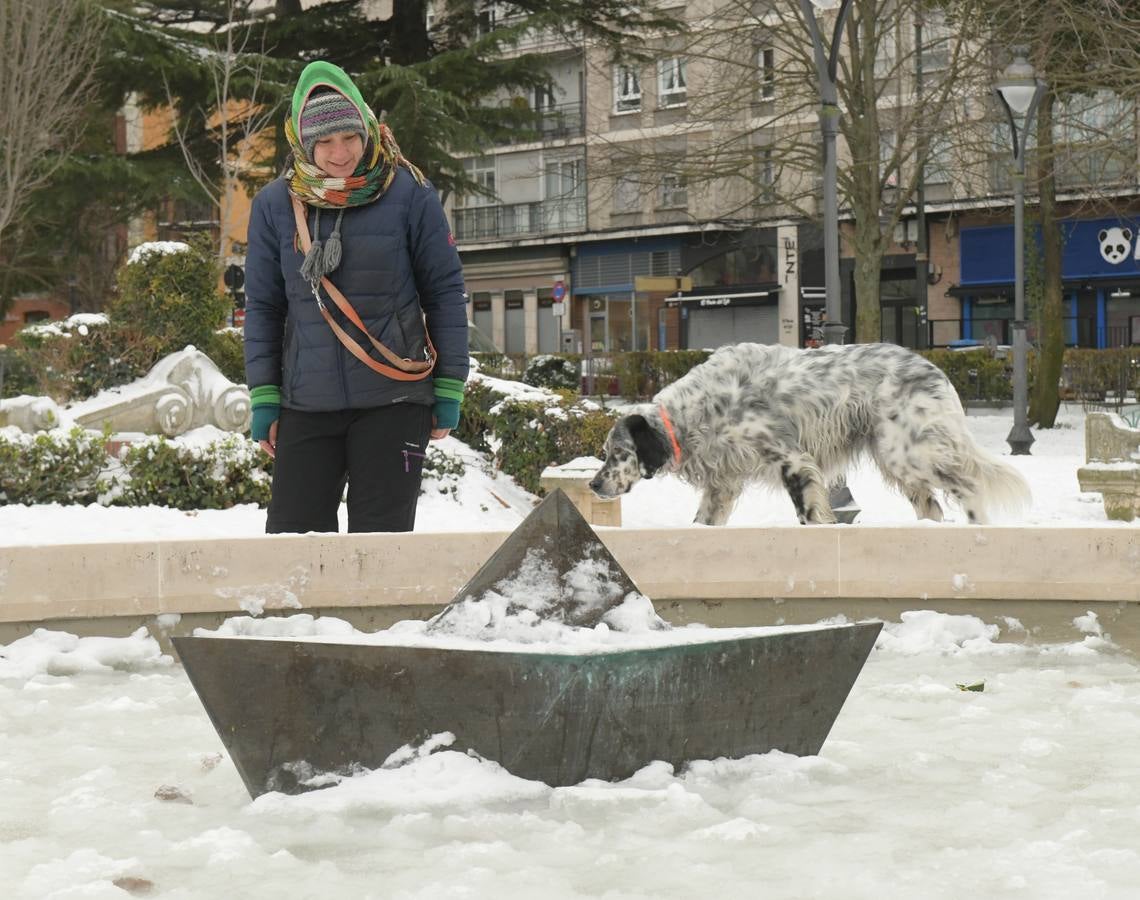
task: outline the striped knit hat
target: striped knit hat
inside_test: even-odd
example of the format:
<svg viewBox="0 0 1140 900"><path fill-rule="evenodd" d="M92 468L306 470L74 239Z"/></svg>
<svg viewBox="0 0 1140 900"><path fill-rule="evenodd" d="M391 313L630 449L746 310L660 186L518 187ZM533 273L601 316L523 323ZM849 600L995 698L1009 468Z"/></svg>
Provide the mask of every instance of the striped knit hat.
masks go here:
<svg viewBox="0 0 1140 900"><path fill-rule="evenodd" d="M322 93L312 93L304 104L298 117L301 143L309 160L313 160L313 151L318 140L338 132L353 132L359 134L363 144L367 144L368 136L360 111L352 101L334 89L330 88Z"/></svg>

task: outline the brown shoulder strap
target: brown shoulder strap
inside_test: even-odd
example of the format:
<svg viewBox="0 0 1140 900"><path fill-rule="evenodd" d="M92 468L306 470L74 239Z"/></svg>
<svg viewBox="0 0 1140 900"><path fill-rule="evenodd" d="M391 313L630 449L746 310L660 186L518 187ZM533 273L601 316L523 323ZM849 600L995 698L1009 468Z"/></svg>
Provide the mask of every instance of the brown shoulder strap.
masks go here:
<svg viewBox="0 0 1140 900"><path fill-rule="evenodd" d="M372 358L333 318L318 295L318 305L324 318L343 345L359 360L378 373L395 380L406 381L420 381L428 377L434 368L437 356L425 323L424 330L427 346L428 360L418 361L400 357L371 335L355 310L340 290L326 277L322 277L320 284L332 300L351 323L367 336L372 345L391 365L387 365ZM291 197L301 252L307 254L312 244L304 207L299 199Z"/></svg>

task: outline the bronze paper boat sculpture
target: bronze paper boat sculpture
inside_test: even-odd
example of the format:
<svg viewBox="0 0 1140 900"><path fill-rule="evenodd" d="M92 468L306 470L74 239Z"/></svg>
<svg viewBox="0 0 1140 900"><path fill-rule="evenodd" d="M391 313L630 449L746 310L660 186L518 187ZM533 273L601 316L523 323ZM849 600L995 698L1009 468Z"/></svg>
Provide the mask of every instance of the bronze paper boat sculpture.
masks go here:
<svg viewBox="0 0 1140 900"><path fill-rule="evenodd" d="M292 794L321 784L312 774L378 768L395 751L445 731L456 736L452 748L495 760L517 776L559 786L590 779L621 780L656 759L679 766L690 760L740 756L777 750L804 756L818 753L880 631L880 623L786 631L705 642L579 653L481 650L250 638L194 637L173 639L185 669L252 797L274 789ZM563 575L584 557L610 567L614 586L602 606L582 600L581 590L568 589L543 612L569 624L592 624L620 602L634 585L561 491L555 491L523 522L434 623L445 632L450 609L499 583L529 556L537 554Z"/></svg>

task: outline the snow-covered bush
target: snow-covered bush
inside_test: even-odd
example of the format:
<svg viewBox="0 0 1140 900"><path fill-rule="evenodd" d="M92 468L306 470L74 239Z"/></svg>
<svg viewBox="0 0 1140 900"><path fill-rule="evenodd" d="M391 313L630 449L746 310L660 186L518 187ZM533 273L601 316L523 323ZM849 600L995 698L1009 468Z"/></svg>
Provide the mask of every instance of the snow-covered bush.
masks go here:
<svg viewBox="0 0 1140 900"><path fill-rule="evenodd" d="M446 453L437 447L429 445L422 467L421 495L433 490L445 495L450 495L453 499L457 499L459 482L466 470L463 460L456 456Z"/></svg>
<svg viewBox="0 0 1140 900"><path fill-rule="evenodd" d="M123 470L115 505L158 505L186 510L205 509L226 509L238 504L255 503L263 507L268 504L271 484L270 461L251 440L237 435L230 435L207 444L195 445L173 443L161 437L150 438L127 448L119 455Z"/></svg>
<svg viewBox="0 0 1140 900"><path fill-rule="evenodd" d="M983 348L974 350L958 351L943 349L926 350L921 354L946 374L956 390L962 403L973 401L1008 401L1012 399L1011 359L1000 358ZM1028 357L1028 381L1032 387L1036 369L1036 354L1031 352Z"/></svg>
<svg viewBox="0 0 1140 900"><path fill-rule="evenodd" d="M615 354L610 358L609 379L617 382L617 393L626 398L649 398L668 385L685 376L692 368L705 362L711 354L708 350L671 350L667 351L633 351ZM603 377L602 382L594 389L601 394L606 392Z"/></svg>
<svg viewBox="0 0 1140 900"><path fill-rule="evenodd" d="M103 314L77 314L65 320L31 325L18 332L8 353L2 396L10 397L23 393L50 397L61 403L85 399L106 388L129 382L145 373L154 361L153 343L144 336L113 327Z"/></svg>
<svg viewBox="0 0 1140 900"><path fill-rule="evenodd" d="M474 380L468 383L456 437L476 449L492 453L498 467L532 493L543 493L539 482L542 471L549 465L560 465L582 456L598 456L614 420L610 413L568 391L551 394L549 399L534 400L506 397L482 380Z"/></svg>
<svg viewBox="0 0 1140 900"><path fill-rule="evenodd" d="M199 347L228 379L237 384L246 383L243 333L238 329L226 327L215 332L206 345Z"/></svg>
<svg viewBox="0 0 1140 900"><path fill-rule="evenodd" d="M93 502L109 488L109 481L103 474L108 464L104 435L77 427L68 431L56 430L28 435L13 428L0 429L0 504L36 504L40 503L85 504Z"/></svg>
<svg viewBox="0 0 1140 900"><path fill-rule="evenodd" d="M207 238L199 236L186 245L143 245L117 272L118 295L108 308L109 317L116 327L147 335L155 341L156 359L189 345L207 348L215 331L222 325L231 302L218 288L218 272L216 258Z"/></svg>
<svg viewBox="0 0 1140 900"><path fill-rule="evenodd" d="M547 354L541 354L528 359L522 378L524 383L534 386L556 389L580 390L581 381L581 362L577 356L559 356Z"/></svg>

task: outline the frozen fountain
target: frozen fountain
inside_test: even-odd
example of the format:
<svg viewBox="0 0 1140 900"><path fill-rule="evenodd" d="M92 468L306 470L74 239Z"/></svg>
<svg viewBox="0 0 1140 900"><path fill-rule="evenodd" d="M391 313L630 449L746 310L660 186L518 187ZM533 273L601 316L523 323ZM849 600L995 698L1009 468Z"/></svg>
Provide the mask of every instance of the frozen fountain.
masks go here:
<svg viewBox="0 0 1140 900"><path fill-rule="evenodd" d="M724 629L672 628L661 619L563 492L555 490L529 515L434 620L368 636L367 642L203 636L172 639L189 677L252 797L273 790L296 793L329 784L327 776L392 765L402 749L448 733L452 748L498 762L513 774L555 786L624 778L656 759L671 763L781 751L801 756L818 753L880 631L880 623L820 627Z"/></svg>

